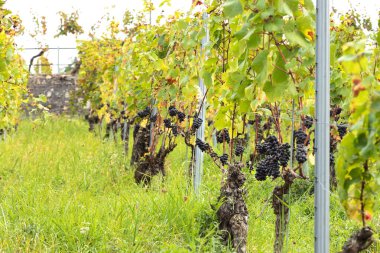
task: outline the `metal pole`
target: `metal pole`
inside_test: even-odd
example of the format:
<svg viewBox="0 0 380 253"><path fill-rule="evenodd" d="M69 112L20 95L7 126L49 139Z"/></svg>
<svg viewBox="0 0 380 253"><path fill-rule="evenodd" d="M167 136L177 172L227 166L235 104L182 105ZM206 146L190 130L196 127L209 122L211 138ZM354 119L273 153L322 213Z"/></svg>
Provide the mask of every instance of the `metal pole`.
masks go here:
<svg viewBox="0 0 380 253"><path fill-rule="evenodd" d="M315 253L324 253L329 252L329 175L330 161L329 157L330 135L330 53L330 33L329 0L317 0L317 35L316 58L316 65L317 69L316 78L316 145L315 184L315 219L314 223L315 235Z"/></svg>
<svg viewBox="0 0 380 253"><path fill-rule="evenodd" d="M203 154L201 150L197 147L196 146L195 153L195 159L194 182L194 190L197 195L199 194L203 171ZM204 81L201 77L199 80L199 86L201 94L200 97L200 106L202 106L201 110L200 111L200 115L198 115L203 121L201 127L197 130L196 137L204 141L205 125L207 124L205 119L206 109L206 100L205 98L204 102L203 99L206 93L206 88L204 84ZM203 15L203 19L205 23L204 26L205 31L206 29L206 34L205 38L202 39L202 48L203 54L205 54L204 49L209 40L209 32L207 24L208 15L209 14L205 13ZM203 104L204 105L201 104L203 100Z"/></svg>

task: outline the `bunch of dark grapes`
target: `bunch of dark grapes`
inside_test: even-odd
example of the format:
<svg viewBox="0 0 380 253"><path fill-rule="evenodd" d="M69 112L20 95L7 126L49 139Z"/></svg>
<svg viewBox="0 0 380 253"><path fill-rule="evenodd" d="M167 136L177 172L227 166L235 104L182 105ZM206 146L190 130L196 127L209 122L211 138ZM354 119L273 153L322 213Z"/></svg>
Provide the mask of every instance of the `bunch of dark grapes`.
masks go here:
<svg viewBox="0 0 380 253"><path fill-rule="evenodd" d="M307 138L307 134L301 129L298 130L294 132L294 137L296 141L297 145L303 144L302 145L306 144L306 145L309 143L305 143L305 142Z"/></svg>
<svg viewBox="0 0 380 253"><path fill-rule="evenodd" d="M274 136L268 136L264 143L266 145L265 150L266 148L266 153L269 155L275 155L277 152L278 146L279 148L279 143L276 137Z"/></svg>
<svg viewBox="0 0 380 253"><path fill-rule="evenodd" d="M157 120L157 114L153 114L155 115L151 115L150 120L150 122L155 123Z"/></svg>
<svg viewBox="0 0 380 253"><path fill-rule="evenodd" d="M194 131L200 128L203 122L203 120L201 118L195 117L193 121L192 130Z"/></svg>
<svg viewBox="0 0 380 253"><path fill-rule="evenodd" d="M296 160L301 164L307 161L307 150L305 146L303 145L305 144L297 144L296 155Z"/></svg>
<svg viewBox="0 0 380 253"><path fill-rule="evenodd" d="M279 143L276 137L274 136L268 136L263 143L257 145L257 149L260 155L275 155L279 146Z"/></svg>
<svg viewBox="0 0 380 253"><path fill-rule="evenodd" d="M342 139L347 133L347 125L343 124L339 124L341 125L337 125L338 130L339 134L339 135L341 138Z"/></svg>
<svg viewBox="0 0 380 253"><path fill-rule="evenodd" d="M173 125L172 127L171 125L172 132L174 136L178 136L179 132L178 131L178 126L177 125Z"/></svg>
<svg viewBox="0 0 380 253"><path fill-rule="evenodd" d="M169 115L172 117L176 116L178 114L178 110L173 106L169 106Z"/></svg>
<svg viewBox="0 0 380 253"><path fill-rule="evenodd" d="M279 163L281 166L286 167L288 164L290 157L290 150L291 146L287 143L280 145L279 149L278 150L277 156Z"/></svg>
<svg viewBox="0 0 380 253"><path fill-rule="evenodd" d="M280 176L280 165L286 167L288 162L290 158L290 145L286 143L287 144L280 144L275 136L268 136L263 143L258 144L256 148L259 153L264 156L258 163L256 170L256 176L255 174L256 179L260 181L264 181L267 177L271 177L274 179Z"/></svg>
<svg viewBox="0 0 380 253"><path fill-rule="evenodd" d="M307 115L304 119L303 123L306 128L310 129L313 125L313 118Z"/></svg>
<svg viewBox="0 0 380 253"><path fill-rule="evenodd" d="M219 158L222 164L222 165L226 165L228 161L228 154L222 154L224 155L220 156L220 158Z"/></svg>
<svg viewBox="0 0 380 253"><path fill-rule="evenodd" d="M179 111L178 110L177 115L179 122L183 122L184 121L186 117L185 113Z"/></svg>
<svg viewBox="0 0 380 253"><path fill-rule="evenodd" d="M212 152L210 155L210 157L214 159L219 158L217 154L218 153Z"/></svg>
<svg viewBox="0 0 380 253"><path fill-rule="evenodd" d="M235 155L237 156L241 156L242 155L244 151L244 147L241 145L237 145L235 149Z"/></svg>
<svg viewBox="0 0 380 253"><path fill-rule="evenodd" d="M342 108L338 107L336 107L331 110L330 111L330 117L334 117L334 120L337 121L340 119L340 115L342 112Z"/></svg>
<svg viewBox="0 0 380 253"><path fill-rule="evenodd" d="M230 138L229 134L228 129L224 129L222 130L217 132L217 142L219 143L223 143L225 140L228 144L230 142Z"/></svg>
<svg viewBox="0 0 380 253"><path fill-rule="evenodd" d="M336 107L331 110L330 111L330 116L332 117L333 116L340 115L342 111L342 108L338 107Z"/></svg>
<svg viewBox="0 0 380 253"><path fill-rule="evenodd" d="M271 177L274 179L280 176L279 165L279 164L275 156L271 155L267 155L265 158L259 161L257 167L255 177L258 181L262 181L266 180L267 177Z"/></svg>
<svg viewBox="0 0 380 253"><path fill-rule="evenodd" d="M260 160L257 165L255 177L258 181L265 181L267 177L268 173L268 168L267 163L269 162L265 160L267 159L262 159L264 160Z"/></svg>
<svg viewBox="0 0 380 253"><path fill-rule="evenodd" d="M148 117L146 116L150 115L150 109L151 108L147 107L143 110L138 112L137 115L138 117L143 118Z"/></svg>
<svg viewBox="0 0 380 253"><path fill-rule="evenodd" d="M250 125L254 125L254 120L248 120L248 124Z"/></svg>
<svg viewBox="0 0 380 253"><path fill-rule="evenodd" d="M266 145L265 147L264 143L261 143L257 145L256 148L259 154L261 155L265 155L266 151Z"/></svg>
<svg viewBox="0 0 380 253"><path fill-rule="evenodd" d="M171 120L169 119L164 119L164 124L166 128L171 128Z"/></svg>
<svg viewBox="0 0 380 253"><path fill-rule="evenodd" d="M296 160L301 164L307 161L307 149L305 145L308 145L310 141L306 139L308 138L308 137L306 133L301 129L298 130L294 132L294 137L297 145L296 152Z"/></svg>
<svg viewBox="0 0 380 253"><path fill-rule="evenodd" d="M204 142L198 138L196 140L196 147L197 145L202 152L203 152L207 151L210 147L210 145L209 144Z"/></svg>

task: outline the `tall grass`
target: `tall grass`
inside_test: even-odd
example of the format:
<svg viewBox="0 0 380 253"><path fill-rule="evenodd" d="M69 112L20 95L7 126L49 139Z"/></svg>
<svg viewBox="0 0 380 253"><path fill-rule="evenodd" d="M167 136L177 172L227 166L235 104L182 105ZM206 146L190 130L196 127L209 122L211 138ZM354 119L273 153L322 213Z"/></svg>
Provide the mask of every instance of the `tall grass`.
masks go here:
<svg viewBox="0 0 380 253"><path fill-rule="evenodd" d="M135 184L133 177L133 169L128 166L128 158L123 153L122 145L110 141L106 141L87 131L86 123L76 119L58 118L43 122L35 123L26 121L21 124L18 132L0 144L0 252L231 252L230 248L219 243L214 211L212 207L216 205L221 179L221 172L206 159L201 193L199 197L194 196L187 174L186 147L181 145L167 158L167 178L156 177L148 189ZM276 182L258 183L251 174L246 185L248 192L247 201L250 213L248 246L249 252L272 252L274 236L274 215L270 205L271 192ZM313 252L313 196L308 194L311 184L296 186L297 191L292 192L290 200L291 218L287 252ZM337 252L357 225L347 220L336 195L332 193L331 240L332 252Z"/></svg>

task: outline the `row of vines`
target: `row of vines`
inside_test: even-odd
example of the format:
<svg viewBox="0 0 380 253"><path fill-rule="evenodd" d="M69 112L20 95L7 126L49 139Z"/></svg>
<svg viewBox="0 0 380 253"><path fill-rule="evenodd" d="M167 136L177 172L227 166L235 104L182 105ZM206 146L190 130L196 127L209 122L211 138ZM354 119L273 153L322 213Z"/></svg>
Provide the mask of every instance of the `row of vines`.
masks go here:
<svg viewBox="0 0 380 253"><path fill-rule="evenodd" d="M112 22L107 36L78 43L81 65L79 76L80 92L91 105L90 114L86 116L92 130L96 131L96 124L106 121L108 135L120 128L123 140L127 140L132 125L134 142L131 162L135 167L135 182L148 185L152 177L160 173L165 174L165 159L181 141L191 149L189 173L193 171L194 154L196 147L209 156L224 176L218 199L222 202L216 212L224 241L230 240L237 252L246 252L248 224L248 212L245 200L250 195L243 186L248 176L258 181L274 180L277 186L273 190L272 207L276 216L274 252L282 252L289 214L287 195L296 180L312 180L314 163L315 95L315 7L311 0L213 0L206 4L196 1L193 10L186 14L177 12L168 17L158 17L156 24L150 24L139 14L136 21L130 14L126 15L123 33L124 39L120 39L117 21ZM349 216L362 222L363 228L344 245L343 252L357 252L371 245L373 232L369 225L378 201L375 194L379 191L380 113L380 88L379 53L380 33L373 29L368 19L352 11L344 14L333 12L331 18L331 109L330 159L331 191L336 189ZM196 131L203 125L206 129L205 140L196 139ZM205 82L206 94L202 95L198 86L200 78ZM203 106L207 113L207 121L203 122L199 115ZM202 48L201 41L208 34L211 41ZM146 3L146 11L152 11L154 7ZM203 11L209 15L204 20Z"/></svg>
<svg viewBox="0 0 380 253"><path fill-rule="evenodd" d="M14 15L8 10L3 8L4 2L0 0L0 135L2 136L14 129L18 124L21 112L21 106L25 99L27 79L28 75L24 68L24 62L15 50L14 41L14 36L18 35L22 30L21 21L18 16Z"/></svg>

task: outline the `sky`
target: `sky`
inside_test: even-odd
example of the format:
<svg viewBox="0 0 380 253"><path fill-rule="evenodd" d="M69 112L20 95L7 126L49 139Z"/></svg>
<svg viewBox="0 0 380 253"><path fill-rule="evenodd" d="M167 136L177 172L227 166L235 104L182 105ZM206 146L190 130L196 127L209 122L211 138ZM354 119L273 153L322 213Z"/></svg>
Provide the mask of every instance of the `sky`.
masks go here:
<svg viewBox="0 0 380 253"><path fill-rule="evenodd" d="M76 46L76 40L75 36L62 36L59 38L54 38L59 25L59 18L57 14L60 10L69 13L79 10L79 24L82 25L85 31L89 31L90 27L103 17L107 13L119 20L121 20L126 9L138 11L143 8L143 0L7 0L5 7L11 10L20 16L25 27L25 33L16 39L17 46L21 48L31 48L38 47L38 43L28 34L36 29L33 20L33 16L40 17L46 15L48 34L40 40L50 47L71 48ZM366 13L376 24L380 6L380 0L331 0L331 5L343 13L349 9L351 3L360 13ZM171 7L166 7L163 9L158 9L153 12L153 19L163 11L168 14L172 13L174 10L179 9L186 12L191 6L191 0L171 0ZM59 60L61 65L71 63L76 54L76 50L61 50ZM47 55L50 61L56 64L58 61L58 54L57 50L50 50ZM28 62L31 57L39 52L38 50L29 50L25 49L22 53L23 56ZM163 0L152 0L156 7ZM86 38L85 34L78 38L81 39ZM58 66L54 66L55 72Z"/></svg>

